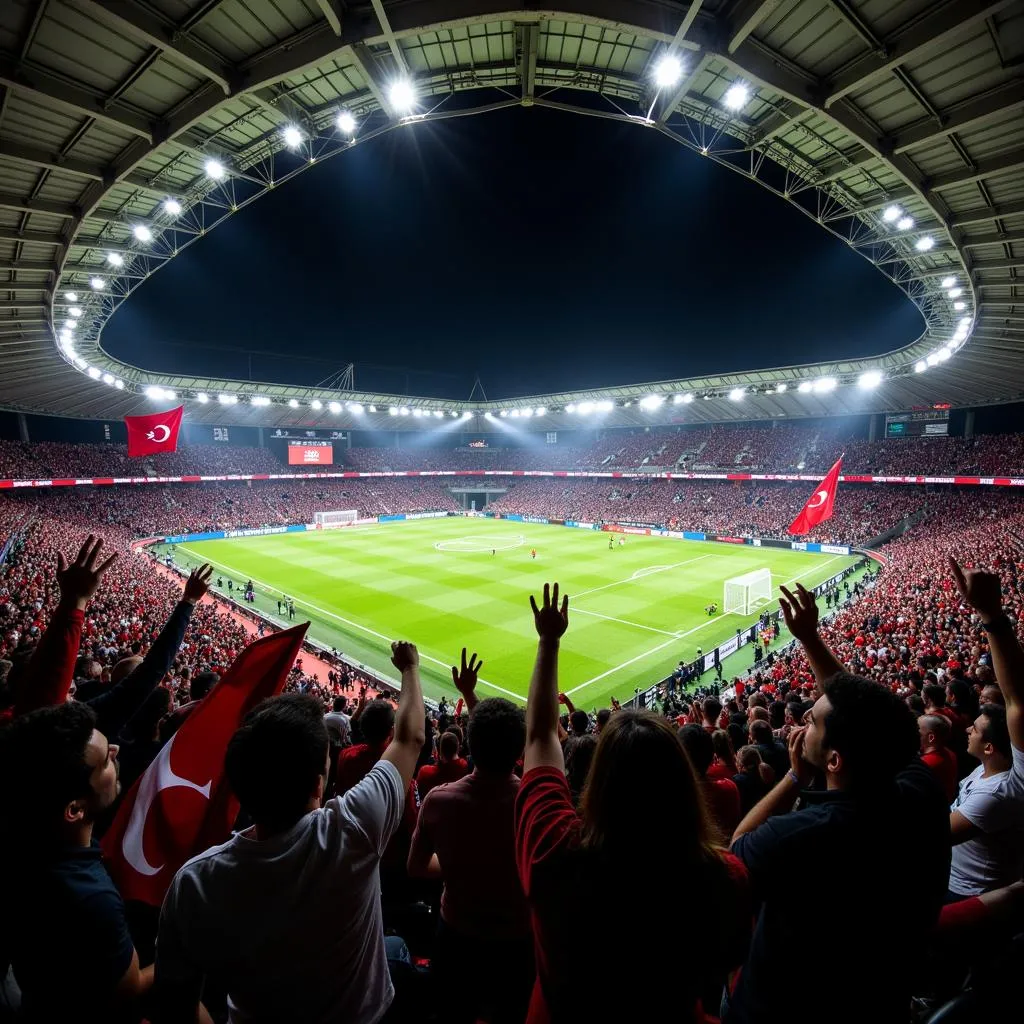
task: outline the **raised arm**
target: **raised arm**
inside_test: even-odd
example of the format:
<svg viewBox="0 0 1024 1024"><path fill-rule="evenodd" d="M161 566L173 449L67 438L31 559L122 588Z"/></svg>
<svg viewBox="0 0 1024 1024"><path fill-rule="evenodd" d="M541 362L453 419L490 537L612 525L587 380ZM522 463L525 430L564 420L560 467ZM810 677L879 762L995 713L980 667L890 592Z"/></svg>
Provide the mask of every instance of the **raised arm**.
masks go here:
<svg viewBox="0 0 1024 1024"><path fill-rule="evenodd" d="M819 686L836 673L844 671L844 667L822 640L818 633L818 623L819 615L814 596L797 582L796 594L792 593L784 586L779 586L782 593L779 602L786 624L793 636L800 641Z"/></svg>
<svg viewBox="0 0 1024 1024"><path fill-rule="evenodd" d="M31 658L15 698L14 714L19 715L38 708L60 704L66 700L73 678L80 641L85 608L97 589L103 574L118 557L116 553L98 563L104 541L89 534L71 565L67 564L62 553L57 554L57 580L60 592L60 600Z"/></svg>
<svg viewBox="0 0 1024 1024"><path fill-rule="evenodd" d="M564 771L564 759L558 736L558 694L557 665L560 640L568 626L569 597L565 595L559 608L559 588L557 582L552 587L545 583L543 594L542 605L539 609L532 595L530 600L539 639L537 653L529 690L526 717L526 742L523 767L527 773L535 767L551 766Z"/></svg>
<svg viewBox="0 0 1024 1024"><path fill-rule="evenodd" d="M393 763L401 775L404 787L408 787L414 775L416 764L425 741L424 706L419 671L419 657L417 649L412 643L402 641L392 643L392 662L401 674L401 690L398 708L396 713L393 739L383 754L383 759Z"/></svg>
<svg viewBox="0 0 1024 1024"><path fill-rule="evenodd" d="M456 707L454 716L458 717L463 700L467 712L471 714L478 701L475 691L479 672L483 665L483 661L477 661L477 655L474 651L467 662L467 650L464 646L461 653L461 667L452 666L453 682L462 699Z"/></svg>
<svg viewBox="0 0 1024 1024"><path fill-rule="evenodd" d="M949 562L954 581L964 602L978 613L988 637L996 679L1005 700L1007 725L1013 747L1024 751L1024 653L1015 633L1014 627L1003 611L1000 580L997 574L980 570L963 570L951 556Z"/></svg>

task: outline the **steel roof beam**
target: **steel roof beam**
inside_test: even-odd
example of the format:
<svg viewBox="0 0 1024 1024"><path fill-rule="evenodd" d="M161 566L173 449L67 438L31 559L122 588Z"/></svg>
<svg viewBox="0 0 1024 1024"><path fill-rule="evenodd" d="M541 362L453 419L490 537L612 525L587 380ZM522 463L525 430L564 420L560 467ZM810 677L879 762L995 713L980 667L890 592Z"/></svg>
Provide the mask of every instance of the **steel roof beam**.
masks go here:
<svg viewBox="0 0 1024 1024"><path fill-rule="evenodd" d="M9 54L0 54L0 84L21 93L43 100L48 100L105 124L152 142L154 135L154 125L145 118L128 110L121 104L107 102L76 86L67 85L56 76L45 71L19 63Z"/></svg>
<svg viewBox="0 0 1024 1024"><path fill-rule="evenodd" d="M1017 201L958 213L949 221L949 227L954 228L966 227L971 224L1000 220L1016 216L1024 215L1024 201Z"/></svg>
<svg viewBox="0 0 1024 1024"><path fill-rule="evenodd" d="M986 271L1010 269L1024 267L1024 255L1020 255L1000 259L974 262L969 269L971 273ZM1012 283L1008 281L1005 283Z"/></svg>
<svg viewBox="0 0 1024 1024"><path fill-rule="evenodd" d="M24 260L0 260L0 270L11 271L38 272L51 273L57 268L51 263L46 261ZM0 284L0 290L2 290L2 284Z"/></svg>
<svg viewBox="0 0 1024 1024"><path fill-rule="evenodd" d="M664 125L672 114L687 95L698 78L706 69L712 58L711 54L703 53L699 58L689 73L685 74L672 96L666 100L662 106L661 112L656 120L658 125Z"/></svg>
<svg viewBox="0 0 1024 1024"><path fill-rule="evenodd" d="M1011 4L1011 0L953 0L955 2L937 5L938 9L918 18L914 26L884 44L882 48L858 58L828 82L824 106L828 107L850 93L862 88L905 63L946 42L953 36L997 13Z"/></svg>
<svg viewBox="0 0 1024 1024"><path fill-rule="evenodd" d="M521 99L524 106L531 106L534 100L538 45L539 37L539 26L534 23L525 23L520 26L521 41L521 49L519 67L521 90Z"/></svg>
<svg viewBox="0 0 1024 1024"><path fill-rule="evenodd" d="M780 0L740 0L730 15L726 33L728 40L727 48L729 53L733 54L747 38L778 6Z"/></svg>
<svg viewBox="0 0 1024 1024"><path fill-rule="evenodd" d="M335 35L341 36L343 18L341 4L336 0L316 0L318 7L330 26Z"/></svg>
<svg viewBox="0 0 1024 1024"><path fill-rule="evenodd" d="M403 53L392 28L383 4L382 0L371 0L372 5L380 26L396 63L399 69L404 72L408 72L408 67Z"/></svg>
<svg viewBox="0 0 1024 1024"><path fill-rule="evenodd" d="M988 245L1024 243L1024 228L1008 232L997 232L971 237L963 237L959 239L961 247L968 248L973 248Z"/></svg>
<svg viewBox="0 0 1024 1024"><path fill-rule="evenodd" d="M230 66L211 53L175 25L164 22L130 0L77 0L77 6L82 7L98 20L114 30L158 49L165 56L185 66L192 72L217 84L227 96L231 93L235 74Z"/></svg>
<svg viewBox="0 0 1024 1024"><path fill-rule="evenodd" d="M0 310L13 310L35 308L45 307L46 303L45 298L37 300L24 300L0 301ZM0 323L6 323L9 321L4 321L0 320Z"/></svg>
<svg viewBox="0 0 1024 1024"><path fill-rule="evenodd" d="M786 131L809 112L801 105L792 101L785 101L783 105L777 110L763 118L754 125L756 136L753 146L760 146Z"/></svg>
<svg viewBox="0 0 1024 1024"><path fill-rule="evenodd" d="M378 79L375 64L375 60L365 44L357 43L349 48L350 57L360 75L364 80L368 89L380 108L388 117L393 119L395 114L387 97L385 84Z"/></svg>
<svg viewBox="0 0 1024 1024"><path fill-rule="evenodd" d="M957 105L941 115L941 124L937 126L933 119L929 118L896 134L891 140L893 152L899 154L921 145L963 130L1010 115L1024 106L1024 79L1005 84L979 96Z"/></svg>
<svg viewBox="0 0 1024 1024"><path fill-rule="evenodd" d="M1024 147L1004 153L1000 156L977 163L974 167L937 176L927 180L927 187L934 191L974 182L1024 167Z"/></svg>
<svg viewBox="0 0 1024 1024"><path fill-rule="evenodd" d="M16 227L0 227L0 240L45 245L58 246L63 244L66 240L63 236L40 231L20 230Z"/></svg>
<svg viewBox="0 0 1024 1024"><path fill-rule="evenodd" d="M846 172L855 170L880 158L869 151L863 151L853 156L840 156L821 165L816 168L812 168L814 175L813 184L818 185L826 183L839 177Z"/></svg>
<svg viewBox="0 0 1024 1024"><path fill-rule="evenodd" d="M16 163L65 172L100 181L104 179L104 168L99 165L67 157L57 153L51 153L31 147L0 140L0 157Z"/></svg>

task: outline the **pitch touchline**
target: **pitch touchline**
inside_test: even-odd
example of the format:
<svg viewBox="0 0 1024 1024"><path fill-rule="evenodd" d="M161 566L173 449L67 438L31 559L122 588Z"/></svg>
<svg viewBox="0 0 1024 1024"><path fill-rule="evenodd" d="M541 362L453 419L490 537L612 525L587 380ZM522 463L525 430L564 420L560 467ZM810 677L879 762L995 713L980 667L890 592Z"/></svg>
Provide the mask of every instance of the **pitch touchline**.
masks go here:
<svg viewBox="0 0 1024 1024"><path fill-rule="evenodd" d="M573 607L570 613L577 614L588 615L606 620L615 622L639 629L653 632L668 636L677 636L677 634L670 631L661 629L603 614Z"/></svg>
<svg viewBox="0 0 1024 1024"><path fill-rule="evenodd" d="M571 595L572 600L578 600L590 594L627 583L639 581L657 573L667 571L683 565L716 556L712 554L706 554L686 560L653 569L641 576L634 575L628 578L593 588Z"/></svg>
<svg viewBox="0 0 1024 1024"><path fill-rule="evenodd" d="M368 627L304 600L301 602L305 607L318 613L338 620L353 628L360 630L385 642L390 645L392 638ZM479 677L478 682L490 688L500 692L520 702L525 701L524 697ZM194 556L234 574L238 574L239 570L217 560L194 553L190 548L185 548ZM447 670L451 667L449 663L420 652L420 657L424 660L432 662ZM271 587L264 582L250 576L246 573L241 573L258 585L267 593L275 592L278 588Z"/></svg>

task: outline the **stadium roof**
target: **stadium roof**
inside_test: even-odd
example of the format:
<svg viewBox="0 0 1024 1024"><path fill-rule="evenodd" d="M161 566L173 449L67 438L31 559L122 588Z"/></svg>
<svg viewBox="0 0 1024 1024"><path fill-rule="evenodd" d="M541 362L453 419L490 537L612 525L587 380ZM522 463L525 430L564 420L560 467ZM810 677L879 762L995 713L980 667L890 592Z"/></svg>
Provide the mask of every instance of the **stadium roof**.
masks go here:
<svg viewBox="0 0 1024 1024"><path fill-rule="evenodd" d="M471 412L544 406L551 423L566 423L565 405L615 403L604 423L657 422L660 398L693 393L685 418L699 422L905 409L939 401L963 407L1024 398L1024 2L962 0L856 3L851 0L566 0L551 10L505 0L415 0L350 5L338 0L11 0L0 9L0 406L104 419L155 408L146 387L215 400L187 406L190 419L210 422L288 424L395 426L389 407ZM494 403L453 402L154 374L112 359L99 345L103 323L143 280L225 218L309 165L408 124L519 104L606 117L654 130L771 190L861 253L919 306L927 328L915 344L875 359L831 362ZM409 109L393 90L395 82L412 83L417 103ZM857 387L863 373L885 377L877 388ZM667 54L679 60L677 81L660 64ZM747 268L737 254L736 291L740 297Z"/></svg>

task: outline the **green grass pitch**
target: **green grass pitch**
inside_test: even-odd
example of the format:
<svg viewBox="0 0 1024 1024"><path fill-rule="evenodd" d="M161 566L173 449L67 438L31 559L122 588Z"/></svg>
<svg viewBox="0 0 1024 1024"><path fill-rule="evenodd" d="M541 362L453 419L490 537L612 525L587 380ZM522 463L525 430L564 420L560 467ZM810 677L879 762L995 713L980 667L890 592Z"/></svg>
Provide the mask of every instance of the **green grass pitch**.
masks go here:
<svg viewBox="0 0 1024 1024"><path fill-rule="evenodd" d="M766 566L776 586L799 580L809 587L828 578L857 558L766 548L629 535L620 548L617 534L499 520L444 518L314 532L179 544L176 561L184 568L206 560L238 587L251 577L257 586L257 608L276 620L276 597L283 592L295 599L297 619L311 619L310 635L393 679L389 640L409 639L419 646L425 694L434 697L454 694L449 668L464 645L485 661L478 694L526 699L536 640L528 597L541 592L544 581L558 581L570 598L570 626L562 645L559 684L583 708L607 707L611 695L625 701L635 690L667 675L679 660L694 658L698 646L708 651L754 618L720 614L710 619L702 609L713 600L722 605L724 580Z"/></svg>

